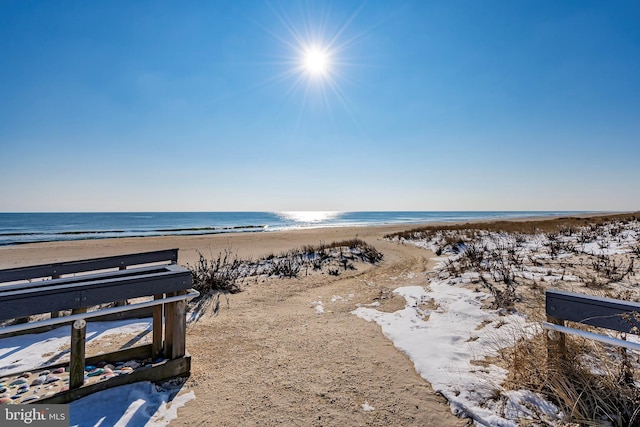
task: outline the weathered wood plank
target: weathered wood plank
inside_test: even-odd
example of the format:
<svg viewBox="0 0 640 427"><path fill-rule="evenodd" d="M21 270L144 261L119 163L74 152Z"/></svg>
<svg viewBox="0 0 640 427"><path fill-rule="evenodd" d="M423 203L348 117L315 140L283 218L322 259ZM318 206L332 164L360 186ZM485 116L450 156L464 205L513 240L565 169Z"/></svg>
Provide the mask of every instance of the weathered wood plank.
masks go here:
<svg viewBox="0 0 640 427"><path fill-rule="evenodd" d="M553 318L582 323L588 325L629 333L637 333L640 326L640 304L607 298L591 296L556 290L546 290L546 313Z"/></svg>
<svg viewBox="0 0 640 427"><path fill-rule="evenodd" d="M36 289L49 288L53 286L77 286L84 283L108 280L123 280L127 278L140 277L140 276L186 270L185 268L172 264L164 264L162 265L143 266L124 270L98 271L74 276L59 277L51 280L43 280L26 283L14 283L0 286L0 293L5 293L15 291L23 291L27 292Z"/></svg>
<svg viewBox="0 0 640 427"><path fill-rule="evenodd" d="M178 259L178 249L163 250L133 254L106 257L41 265L0 270L0 282L11 282L15 281L69 274L106 269L168 261L172 263L176 263Z"/></svg>
<svg viewBox="0 0 640 427"><path fill-rule="evenodd" d="M96 365L101 362L112 363L133 360L143 360L151 357L151 344L142 345L119 350L113 352L101 354L85 358L85 365Z"/></svg>
<svg viewBox="0 0 640 427"><path fill-rule="evenodd" d="M13 290L0 293L0 320L16 318L41 313L92 306L117 300L134 298L162 293L179 291L189 288L192 282L191 274L188 270L172 265L172 269L166 268L157 273L146 274L77 282L66 283L64 279L59 279L50 285L31 289Z"/></svg>
<svg viewBox="0 0 640 427"><path fill-rule="evenodd" d="M133 309L124 312L111 314L106 315L92 318L92 321L100 321L98 322L107 321L122 320L133 319L137 319L148 318L152 316L153 311L153 307L143 307L141 308Z"/></svg>
<svg viewBox="0 0 640 427"><path fill-rule="evenodd" d="M152 356L154 359L158 357L162 354L163 346L163 305L157 305L153 307L153 316L152 331L153 335L152 342ZM163 298L165 294L158 294L154 296L154 300L158 300Z"/></svg>
<svg viewBox="0 0 640 427"><path fill-rule="evenodd" d="M36 289L65 285L79 285L83 283L92 282L103 280L130 278L136 276L142 276L148 274L153 274L163 272L174 271L181 268L174 265L164 264L166 265L144 266L130 269L113 271L101 271L86 273L81 275L60 277L54 278L50 280L43 280L26 283L21 283L5 284L0 286L0 294L4 294L13 291L32 291Z"/></svg>
<svg viewBox="0 0 640 427"><path fill-rule="evenodd" d="M185 300L174 302L172 335L173 333L171 351L167 356L172 359L178 358L184 356L186 349L186 309L187 305ZM181 291L177 294L183 294L187 291Z"/></svg>
<svg viewBox="0 0 640 427"><path fill-rule="evenodd" d="M125 312L109 314L102 316L92 318L92 321L112 321L117 320L140 319L152 317L153 313L153 307L143 307L129 310ZM46 332L54 329L68 325L72 325L70 320L68 323L64 323L47 326L35 326L29 330L13 332L14 333L3 334L2 337L7 337L18 336L28 334L33 334Z"/></svg>
<svg viewBox="0 0 640 427"><path fill-rule="evenodd" d="M164 346L164 353L165 357L170 358L173 352L174 340L175 339L174 330L175 318L176 302L164 304L164 317L165 323ZM166 294L168 298L169 297L177 295L177 292L170 292Z"/></svg>

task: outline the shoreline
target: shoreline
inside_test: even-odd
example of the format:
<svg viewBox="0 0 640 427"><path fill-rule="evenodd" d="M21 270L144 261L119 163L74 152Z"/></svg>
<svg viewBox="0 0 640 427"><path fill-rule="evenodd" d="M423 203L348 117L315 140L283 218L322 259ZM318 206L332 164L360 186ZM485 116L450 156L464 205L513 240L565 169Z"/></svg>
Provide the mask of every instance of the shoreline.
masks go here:
<svg viewBox="0 0 640 427"><path fill-rule="evenodd" d="M422 228L461 227L506 223L521 224L530 222L534 224L567 220L582 220L593 218L598 220L622 218L635 215L640 215L640 211L567 215L486 219L457 221L442 221L380 225L311 227L284 230L201 234L103 238L76 240L47 241L0 246L0 269L124 254L174 248L179 248L179 263L183 265L195 263L199 253L214 255L229 249L240 257L251 258L263 256L270 253L280 253L308 244L328 243L358 237L372 244L391 233Z"/></svg>
<svg viewBox="0 0 640 427"><path fill-rule="evenodd" d="M365 211L336 213L318 212L309 212L304 215L288 216L282 213L256 212L183 213L161 212L149 214L143 213L10 213L0 213L0 247L47 242L117 238L212 235L240 232L284 232L308 229L407 225L414 226L429 224L527 219L582 215L615 214L615 212L566 211ZM142 223L139 218L145 218Z"/></svg>

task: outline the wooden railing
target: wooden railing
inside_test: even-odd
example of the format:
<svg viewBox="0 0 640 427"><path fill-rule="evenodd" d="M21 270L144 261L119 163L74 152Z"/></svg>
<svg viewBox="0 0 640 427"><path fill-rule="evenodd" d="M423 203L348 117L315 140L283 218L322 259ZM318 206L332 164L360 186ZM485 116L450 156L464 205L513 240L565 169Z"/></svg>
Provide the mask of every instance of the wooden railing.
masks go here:
<svg viewBox="0 0 640 427"><path fill-rule="evenodd" d="M69 366L70 378L69 390L47 399L47 403L64 403L95 391L130 382L148 379L157 380L175 376L189 375L191 358L186 354L186 300L199 294L191 288L192 280L190 271L177 265L178 249L166 250L0 270L0 320L24 318L40 314L51 313L49 317L42 320L8 326L0 328L0 336L58 324L71 324L71 350ZM151 345L99 355L100 360L117 361L129 358L152 358L165 357L168 361L151 369L142 370L124 379L118 377L107 380L104 384L84 385L86 322L107 315L127 312L149 307L153 309L153 336ZM140 297L153 297L153 300L90 311L93 307ZM60 312L70 310L71 315L59 316Z"/></svg>
<svg viewBox="0 0 640 427"><path fill-rule="evenodd" d="M566 322L572 322L624 333L639 334L640 330L640 304L638 303L580 294L557 290L546 290L545 299L547 322L543 322L543 328L559 333L548 337L548 345L551 352L562 356L566 354L565 334L571 334L613 345L630 349L640 351L640 344L626 340L570 327Z"/></svg>

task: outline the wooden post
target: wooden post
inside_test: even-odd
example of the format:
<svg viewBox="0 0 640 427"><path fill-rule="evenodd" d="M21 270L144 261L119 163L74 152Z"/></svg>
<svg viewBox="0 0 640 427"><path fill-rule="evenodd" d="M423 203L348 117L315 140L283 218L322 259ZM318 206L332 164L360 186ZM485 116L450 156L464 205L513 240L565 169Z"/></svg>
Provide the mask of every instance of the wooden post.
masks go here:
<svg viewBox="0 0 640 427"><path fill-rule="evenodd" d="M161 356L163 348L163 332L162 328L163 324L163 305L157 305L153 307L153 315L152 332L153 336L152 345L152 358L156 359ZM163 298L163 294L154 295L154 300L158 300Z"/></svg>
<svg viewBox="0 0 640 427"><path fill-rule="evenodd" d="M174 302L173 319L173 328L172 332L173 336L172 340L173 342L171 351L168 357L175 359L183 357L186 352L186 309L187 305L185 300ZM181 291L176 294L181 295L186 294L186 291Z"/></svg>
<svg viewBox="0 0 640 427"><path fill-rule="evenodd" d="M185 343L186 337L186 311L187 305L185 300L165 304L165 339L164 354L166 358L173 359L183 357L186 353L186 347ZM180 292L167 293L167 297L186 294L188 291L178 291Z"/></svg>
<svg viewBox="0 0 640 427"><path fill-rule="evenodd" d="M165 322L164 347L164 356L170 359L172 358L174 342L174 330L175 314L176 302L164 304L164 318ZM169 292L165 294L168 298L177 295L177 292Z"/></svg>
<svg viewBox="0 0 640 427"><path fill-rule="evenodd" d="M73 322L71 332L71 339L70 372L70 379L69 388L73 389L81 387L84 383L85 348L86 332L86 322L84 319L80 319ZM74 309L72 314L86 313L87 308L80 308L78 309Z"/></svg>
<svg viewBox="0 0 640 427"><path fill-rule="evenodd" d="M566 351L565 334L557 331L546 331L547 351L547 361L548 365L554 360L560 359L565 361L566 357ZM566 326L564 320L547 315L547 321L550 323L562 326Z"/></svg>

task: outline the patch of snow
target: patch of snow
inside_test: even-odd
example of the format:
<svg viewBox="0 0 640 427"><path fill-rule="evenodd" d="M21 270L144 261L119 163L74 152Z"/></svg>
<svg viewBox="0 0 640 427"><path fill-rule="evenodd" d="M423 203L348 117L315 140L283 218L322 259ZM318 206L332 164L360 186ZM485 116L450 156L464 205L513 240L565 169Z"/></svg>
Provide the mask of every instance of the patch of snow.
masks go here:
<svg viewBox="0 0 640 427"><path fill-rule="evenodd" d="M70 423L71 427L100 426L111 426L120 427L131 426L162 427L166 426L177 417L177 410L190 401L196 399L193 391L177 395L179 388L164 389L149 382L139 382L134 384L126 385L95 393L69 404L70 416Z"/></svg>
<svg viewBox="0 0 640 427"><path fill-rule="evenodd" d="M315 306L315 310L317 314L321 314L325 313L324 307L322 301L320 300L318 301L313 301L311 304Z"/></svg>
<svg viewBox="0 0 640 427"><path fill-rule="evenodd" d="M516 425L514 421L496 414L491 407L494 396L502 391L501 384L508 373L500 367L490 364L477 365L471 362L490 356L498 356L498 350L513 345L516 340L524 336L532 336L539 331L539 325L529 323L520 315L501 315L500 311L483 309L482 305L488 294L449 284L445 281L432 281L427 289L420 286L409 286L399 288L393 291L406 299L406 307L393 313L381 312L372 308L359 307L352 313L368 321L374 321L380 325L384 334L403 352L411 359L418 373L450 401L454 412L461 410L475 419L486 421L490 425ZM434 310L424 309L419 303L432 299L438 308ZM429 320L423 320L427 314Z"/></svg>
<svg viewBox="0 0 640 427"><path fill-rule="evenodd" d="M365 412L369 412L374 410L376 409L372 406L371 406L366 400L364 404L362 404L363 409Z"/></svg>

